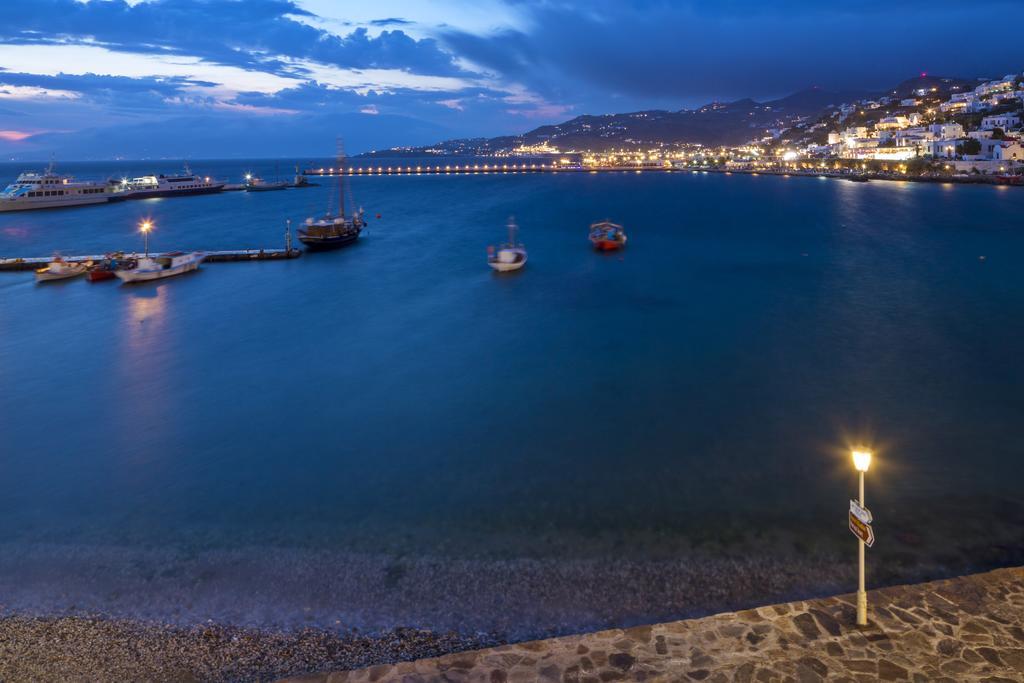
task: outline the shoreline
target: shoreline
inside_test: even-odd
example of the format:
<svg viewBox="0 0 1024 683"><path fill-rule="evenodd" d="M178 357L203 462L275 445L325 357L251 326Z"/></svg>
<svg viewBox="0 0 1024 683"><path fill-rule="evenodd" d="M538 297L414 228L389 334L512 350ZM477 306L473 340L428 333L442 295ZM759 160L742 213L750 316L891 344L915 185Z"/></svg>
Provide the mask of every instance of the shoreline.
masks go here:
<svg viewBox="0 0 1024 683"><path fill-rule="evenodd" d="M678 621L650 621L608 630L584 630L540 639L510 638L494 633L463 633L399 627L368 634L355 629L336 632L318 628L284 630L240 627L212 622L183 626L150 621L89 616L42 617L0 613L0 680L16 683L39 680L121 680L260 681L282 679L305 681L336 680L328 672L352 672L353 680L401 680L408 674L418 681L436 680L448 668L486 666L531 667L552 657L554 665L562 653L576 659L597 641L614 649L628 649L638 666L686 666L687 654L658 659L666 654L663 643L656 647L650 632L665 629L674 634L692 633L724 667L737 666L737 660L755 655L761 640L742 639L734 646L721 637L723 632L742 634L738 626L788 615L780 636L790 644L767 652L772 657L795 664L794 652L825 645L798 618L794 627L792 614L810 611L823 628L814 632L844 638L862 633L852 626L853 595L835 590L826 594L782 602L766 596L730 611L716 611ZM892 614L883 607L895 597L940 595L954 587L943 599L942 609L948 609L949 595L975 595L975 585L1011 581L1024 588L1024 568L1012 567L933 581L904 583L870 590L871 628L890 634ZM920 609L905 605L900 608L921 616ZM712 623L719 637L704 635ZM821 616L821 612L834 612L834 622ZM530 657L508 657L521 651Z"/></svg>
<svg viewBox="0 0 1024 683"><path fill-rule="evenodd" d="M142 551L121 547L16 546L0 543L0 680L139 680L167 678L210 681L255 681L302 675L310 671L345 670L433 657L513 643L693 618L794 600L819 599L849 590L855 583L855 566L847 555L818 550L781 556L719 557L695 550L678 559L637 561L625 556L583 559L468 558L416 557L275 548L173 551L162 547ZM910 583L973 572L985 567L956 568L924 562L900 569L886 566L878 554L869 579L872 587ZM1016 553L1003 561L1020 563Z"/></svg>

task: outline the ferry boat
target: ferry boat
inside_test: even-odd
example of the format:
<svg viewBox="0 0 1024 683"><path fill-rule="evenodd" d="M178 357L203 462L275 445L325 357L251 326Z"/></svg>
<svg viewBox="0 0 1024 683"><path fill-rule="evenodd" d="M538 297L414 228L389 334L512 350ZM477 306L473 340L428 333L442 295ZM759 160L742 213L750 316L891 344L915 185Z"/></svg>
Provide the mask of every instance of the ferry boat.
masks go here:
<svg viewBox="0 0 1024 683"><path fill-rule="evenodd" d="M345 154L339 142L338 161L338 183L339 209L337 213L329 212L318 218L311 217L306 219L304 227L298 230L298 238L310 251L320 251L344 247L356 242L366 224L363 208L359 209L348 217L345 212L345 189L344 180Z"/></svg>
<svg viewBox="0 0 1024 683"><path fill-rule="evenodd" d="M37 209L56 208L105 203L109 201L112 193L106 183L95 181L75 181L72 176L56 174L52 162L43 173L29 172L22 172L15 182L7 186L0 194L0 212Z"/></svg>
<svg viewBox="0 0 1024 683"><path fill-rule="evenodd" d="M130 179L123 179L119 186L115 187L116 192L123 193L125 197L138 198L166 197L171 196L205 194L220 192L224 187L225 183L208 177L201 177L192 173L190 168L186 166L183 173L179 175L168 176L163 174L142 176Z"/></svg>
<svg viewBox="0 0 1024 683"><path fill-rule="evenodd" d="M115 270L114 275L126 283L155 280L182 274L196 270L207 255L201 252L172 252L156 257L145 256L137 260L134 266Z"/></svg>
<svg viewBox="0 0 1024 683"><path fill-rule="evenodd" d="M627 238L622 226L607 220L595 223L590 226L589 240L598 251L612 251L620 249L626 245Z"/></svg>
<svg viewBox="0 0 1024 683"><path fill-rule="evenodd" d="M488 247L488 265L497 272L508 272L521 269L527 263L527 253L524 245L517 240L517 233L518 227L513 218L510 217L508 224L509 236L508 242L501 245L497 248L492 246Z"/></svg>

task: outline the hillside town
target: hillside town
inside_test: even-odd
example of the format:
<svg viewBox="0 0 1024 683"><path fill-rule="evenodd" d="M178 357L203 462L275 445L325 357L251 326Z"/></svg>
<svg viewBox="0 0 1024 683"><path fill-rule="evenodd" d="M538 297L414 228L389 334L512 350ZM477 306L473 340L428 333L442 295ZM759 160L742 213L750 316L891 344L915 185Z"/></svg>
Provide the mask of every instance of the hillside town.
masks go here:
<svg viewBox="0 0 1024 683"><path fill-rule="evenodd" d="M952 177L982 182L999 178L1015 184L1024 181L1024 74L1010 74L998 79L967 79L919 75L884 93L848 98L849 93L830 93L815 87L766 103L748 99L727 103L714 102L694 110L641 112L580 116L565 123L543 126L520 136L451 140L424 148L395 148L374 154L387 157L408 154L505 158L540 158L562 168L696 169L741 171L816 172L826 169L843 174L935 178Z"/></svg>
<svg viewBox="0 0 1024 683"><path fill-rule="evenodd" d="M1009 74L1000 79L982 82L971 88L953 79L939 79L907 93L893 91L890 95L843 104L828 111L816 120L801 122L789 129L769 131L769 135L749 148L787 161L801 159L831 159L851 161L918 162L919 170L927 168L962 173L1014 173L1024 164L1024 143L1021 126L1024 112L1024 74ZM748 161L754 162L761 154L748 154Z"/></svg>

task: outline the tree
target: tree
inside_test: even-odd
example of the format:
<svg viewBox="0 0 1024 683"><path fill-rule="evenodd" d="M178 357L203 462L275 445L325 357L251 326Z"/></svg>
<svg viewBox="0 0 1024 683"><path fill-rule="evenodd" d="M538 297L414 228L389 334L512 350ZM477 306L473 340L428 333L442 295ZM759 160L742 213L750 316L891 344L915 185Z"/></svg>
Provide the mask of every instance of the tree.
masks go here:
<svg viewBox="0 0 1024 683"><path fill-rule="evenodd" d="M998 127L993 129L992 134L992 139L999 140L1005 140L1006 136L1003 129Z"/></svg>
<svg viewBox="0 0 1024 683"><path fill-rule="evenodd" d="M981 153L981 144L977 139L969 138L959 145L957 147L957 153L964 155L975 155Z"/></svg>

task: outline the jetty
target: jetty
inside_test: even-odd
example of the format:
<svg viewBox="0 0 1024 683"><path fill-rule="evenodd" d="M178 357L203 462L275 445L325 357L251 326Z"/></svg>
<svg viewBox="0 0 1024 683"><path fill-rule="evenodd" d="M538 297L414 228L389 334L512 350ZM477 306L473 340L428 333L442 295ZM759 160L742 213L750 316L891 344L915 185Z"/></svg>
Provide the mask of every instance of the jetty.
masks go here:
<svg viewBox="0 0 1024 683"><path fill-rule="evenodd" d="M303 170L303 176L331 176L341 174L353 176L366 175L382 175L469 174L496 174L541 173L607 171L662 170L675 170L670 168L654 167L638 169L623 167L592 168L574 164L568 165L541 163L516 163L470 164L432 164L373 166L354 166L343 169L323 167Z"/></svg>
<svg viewBox="0 0 1024 683"><path fill-rule="evenodd" d="M204 262L232 262L282 260L297 258L302 254L302 250L294 248L286 249L250 249L207 251ZM0 258L0 271L20 271L33 270L46 265L53 260L53 255L43 257L7 258ZM98 262L110 256L106 254L63 256L64 261L72 263L82 263L90 261ZM128 258L140 258L143 254L123 252L123 257ZM150 258L159 258L169 256L171 252L164 253L151 253Z"/></svg>

